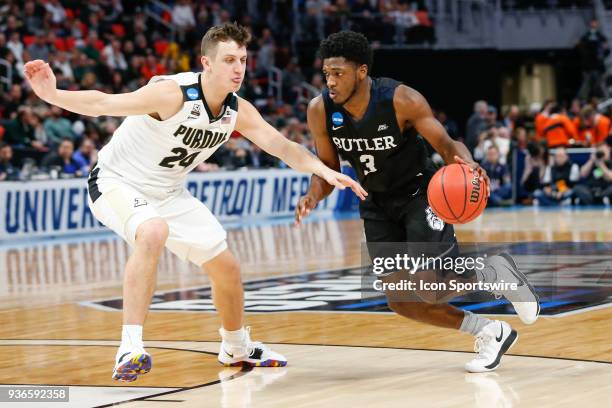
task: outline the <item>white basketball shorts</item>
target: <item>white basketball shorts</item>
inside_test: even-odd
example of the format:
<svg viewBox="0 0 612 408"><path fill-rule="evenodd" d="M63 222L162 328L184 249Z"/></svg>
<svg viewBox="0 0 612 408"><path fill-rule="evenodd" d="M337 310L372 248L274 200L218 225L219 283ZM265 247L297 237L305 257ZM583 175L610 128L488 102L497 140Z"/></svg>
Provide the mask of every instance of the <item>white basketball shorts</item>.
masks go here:
<svg viewBox="0 0 612 408"><path fill-rule="evenodd" d="M137 229L143 222L153 218L159 217L166 221L169 227L169 236L165 246L180 258L192 262L199 266L215 257L227 248L226 232L217 219L204 204L191 195L185 188L179 188L170 192L159 189L146 189L127 182L118 175L98 164L90 174L88 182L88 202L93 215L102 223L127 241L130 245L134 244Z"/></svg>

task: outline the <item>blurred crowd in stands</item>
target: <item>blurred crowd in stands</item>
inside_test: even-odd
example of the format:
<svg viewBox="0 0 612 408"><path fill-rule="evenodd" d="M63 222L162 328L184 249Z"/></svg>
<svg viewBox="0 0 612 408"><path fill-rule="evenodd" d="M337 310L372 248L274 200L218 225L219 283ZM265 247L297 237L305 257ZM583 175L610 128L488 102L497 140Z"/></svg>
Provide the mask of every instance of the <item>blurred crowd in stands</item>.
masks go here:
<svg viewBox="0 0 612 408"><path fill-rule="evenodd" d="M178 0L165 6L146 1L98 0L79 1L71 0L10 0L0 4L0 77L3 81L0 93L0 179L8 180L53 177L87 176L89 167L95 162L97 152L106 142L120 123L120 118L103 117L95 118L81 116L47 105L33 94L24 80L23 66L28 60L41 59L49 62L57 78L57 86L62 89L79 90L93 89L115 93L132 91L146 84L152 76L201 69L199 63L200 41L207 28L224 22L236 20L250 29L254 38L249 47L249 70L240 93L256 105L265 118L285 135L313 150L312 141L305 125L306 103L324 87L320 59L314 58L320 37L346 27L378 33L382 25L394 28L373 39L385 43L407 39L416 41L433 40L432 25L421 2L381 2L366 0L328 2L311 0L300 3L300 26L295 28L292 2L267 2L263 0L232 2ZM204 171L245 167L278 167L284 165L237 136L197 170ZM269 83L271 70L279 73L278 86L274 88ZM427 33L419 37L418 30L422 25ZM293 56L291 48L302 51ZM247 6L257 5L254 13ZM299 37L292 36L297 29Z"/></svg>
<svg viewBox="0 0 612 408"><path fill-rule="evenodd" d="M256 2L262 6L253 14L242 2L226 2L178 0L167 7L145 12L148 1L97 0L81 1L60 0L8 1L0 5L0 78L5 81L0 86L0 180L19 180L86 176L96 159L97 151L104 146L120 123L121 118L80 116L48 105L35 96L24 81L22 64L33 59L47 60L55 72L59 89L94 89L115 93L132 91L146 84L152 76L201 69L198 58L201 37L210 26L235 19L249 28L254 37L249 49L249 69L240 94L254 104L267 120L287 137L314 151L313 142L306 125L306 109L309 99L324 88L320 59L315 57L320 37L343 28L351 28L365 33L375 45L435 41L432 23L420 1L308 0L299 3L301 16L296 28L291 2ZM568 107L549 101L526 110L513 105L501 111L484 101L478 101L464 131L441 110L435 114L454 139L463 140L492 178L491 205L534 202L543 205L577 202L587 204L610 201L612 174L609 112L599 113L589 98L608 95L605 89L597 90L602 78L593 78L593 71L601 72L601 67L584 65L586 83ZM197 172L225 169L282 167L281 163L236 134L212 158L198 167ZM578 146L595 148L581 166L572 161L565 148ZM608 41L588 32L581 42L596 41L596 53ZM519 175L512 158L515 151L524 153L525 159ZM511 174L517 174L521 181L512 184ZM520 8L521 1L503 3ZM592 51L585 48L585 62ZM548 153L550 148L557 148L551 158ZM151 18L151 11L159 18Z"/></svg>
<svg viewBox="0 0 612 408"><path fill-rule="evenodd" d="M474 106L474 112L467 123L464 142L489 175L491 182L490 205L510 205L516 203L533 204L545 206L579 204L585 205L602 204L609 205L612 198L612 143L610 115L598 112L594 103L585 104L576 99L567 107L550 100L543 104L533 104L528 111L521 111L517 105L510 106L502 116L498 116L498 110L484 101L477 101ZM516 183L510 178L513 173Z"/></svg>

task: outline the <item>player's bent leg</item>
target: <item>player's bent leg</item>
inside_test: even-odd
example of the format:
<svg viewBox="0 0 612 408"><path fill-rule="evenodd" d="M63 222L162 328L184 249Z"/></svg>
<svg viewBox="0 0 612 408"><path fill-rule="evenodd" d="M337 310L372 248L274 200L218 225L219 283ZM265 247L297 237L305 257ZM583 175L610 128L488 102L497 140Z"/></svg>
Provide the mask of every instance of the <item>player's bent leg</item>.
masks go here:
<svg viewBox="0 0 612 408"><path fill-rule="evenodd" d="M244 303L243 290L240 272L240 266L238 261L230 250L226 249L215 257L202 265L203 270L207 273L211 280L212 294L213 301L220 316L223 327L227 330L232 331L240 329L243 325L243 313Z"/></svg>
<svg viewBox="0 0 612 408"><path fill-rule="evenodd" d="M112 378L124 382L131 382L136 380L138 376L148 373L152 366L152 357L145 351L142 339L142 329L156 285L156 274L158 261L168 236L168 225L163 219L156 217L142 222L136 229L133 252L126 263L123 290L123 325L122 341L117 353Z"/></svg>
<svg viewBox="0 0 612 408"><path fill-rule="evenodd" d="M244 365L262 367L274 367L285 366L287 362L286 358L280 354L273 351L267 346L260 342L255 342L250 339L250 327L243 328L243 289L241 280L239 263L232 253L227 249L201 266L208 274L212 283L213 302L221 317L222 327L219 331L222 338L218 359L220 363L226 366L240 366Z"/></svg>
<svg viewBox="0 0 612 408"><path fill-rule="evenodd" d="M123 290L123 322L127 325L143 325L156 284L157 265L168 236L168 224L162 219L157 217L142 222L138 227L135 235L134 250L126 262Z"/></svg>
<svg viewBox="0 0 612 408"><path fill-rule="evenodd" d="M482 372L495 370L499 366L501 358L516 341L519 335L506 322L493 321L467 311L463 311L447 304L428 303L421 298L426 295L410 292L400 294L396 291L386 293L389 307L398 314L409 319L444 328L456 329L475 336L475 350L477 354L476 358L466 364L466 370L472 372ZM385 281L397 281L404 273L397 273L381 278Z"/></svg>

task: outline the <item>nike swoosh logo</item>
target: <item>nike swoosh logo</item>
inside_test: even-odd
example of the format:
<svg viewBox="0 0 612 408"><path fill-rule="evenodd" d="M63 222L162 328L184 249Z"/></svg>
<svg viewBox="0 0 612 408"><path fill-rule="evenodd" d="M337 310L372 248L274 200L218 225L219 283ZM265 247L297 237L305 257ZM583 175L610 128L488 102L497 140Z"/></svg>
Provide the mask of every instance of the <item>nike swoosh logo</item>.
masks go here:
<svg viewBox="0 0 612 408"><path fill-rule="evenodd" d="M344 127L344 125L340 126L336 127L337 126L332 126L332 130L334 131Z"/></svg>
<svg viewBox="0 0 612 408"><path fill-rule="evenodd" d="M420 191L420 188L419 188L415 191L416 192L411 195L414 196Z"/></svg>
<svg viewBox="0 0 612 408"><path fill-rule="evenodd" d="M125 353L119 358L118 362L120 363L123 359L125 356L130 354L131 353L127 352Z"/></svg>
<svg viewBox="0 0 612 408"><path fill-rule="evenodd" d="M501 332L499 336L495 338L497 342L501 342L501 341L503 337L503 325L499 325L501 326Z"/></svg>
<svg viewBox="0 0 612 408"><path fill-rule="evenodd" d="M234 358L233 354L228 353L225 349L224 349L225 354L229 356L230 358Z"/></svg>

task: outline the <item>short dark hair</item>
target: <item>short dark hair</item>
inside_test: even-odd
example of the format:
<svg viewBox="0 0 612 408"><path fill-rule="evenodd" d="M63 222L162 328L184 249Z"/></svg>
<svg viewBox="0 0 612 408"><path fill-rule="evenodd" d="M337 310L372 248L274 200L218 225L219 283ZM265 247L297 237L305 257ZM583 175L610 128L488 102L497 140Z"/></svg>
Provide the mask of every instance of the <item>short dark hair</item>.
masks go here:
<svg viewBox="0 0 612 408"><path fill-rule="evenodd" d="M362 34L348 30L332 34L331 35L321 42L319 50L319 54L322 59L337 57L342 57L349 61L353 62L359 65L365 64L370 72L373 62L373 53L367 38Z"/></svg>
<svg viewBox="0 0 612 408"><path fill-rule="evenodd" d="M210 55L210 52L215 49L218 43L230 40L234 41L240 46L246 46L251 39L251 35L246 28L234 22L232 23L226 23L216 26L214 26L207 30L201 41L201 55Z"/></svg>

